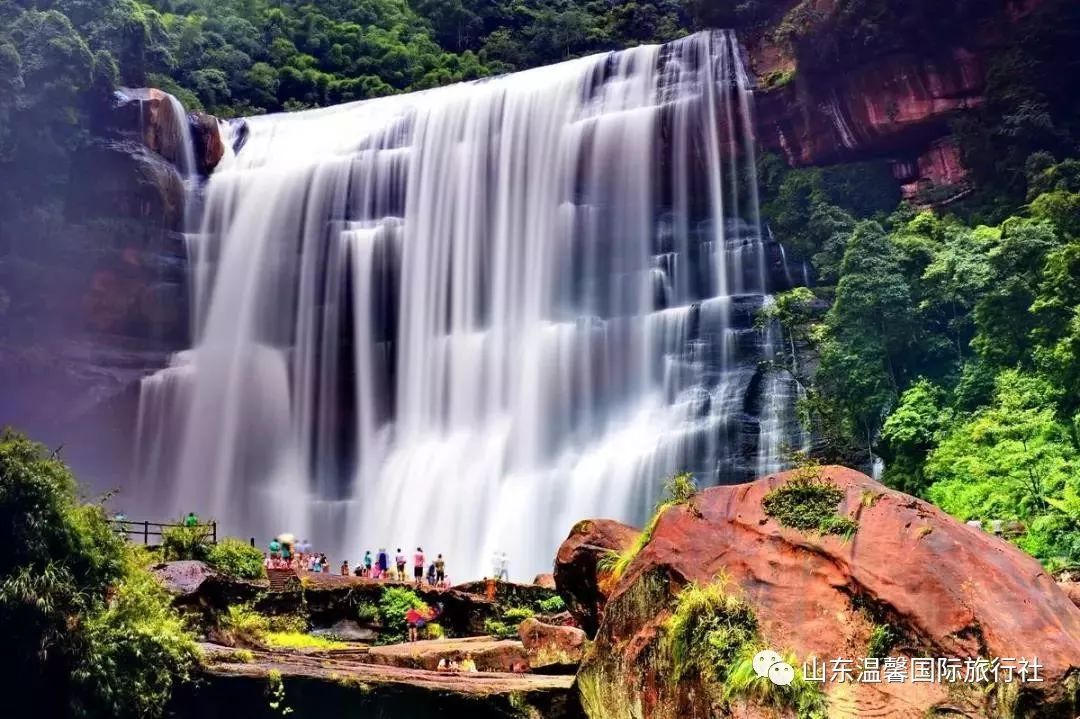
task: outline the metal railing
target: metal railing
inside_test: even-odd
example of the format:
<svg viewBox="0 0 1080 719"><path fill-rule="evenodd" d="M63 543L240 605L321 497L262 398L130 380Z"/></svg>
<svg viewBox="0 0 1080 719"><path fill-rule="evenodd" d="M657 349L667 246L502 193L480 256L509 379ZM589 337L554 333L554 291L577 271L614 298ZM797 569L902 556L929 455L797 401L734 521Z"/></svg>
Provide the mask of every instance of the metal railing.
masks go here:
<svg viewBox="0 0 1080 719"><path fill-rule="evenodd" d="M159 544L164 532L169 529L182 528L200 529L204 530L204 535L209 543L216 544L218 538L216 521L189 526L182 523L164 523L143 521L117 520L113 519L110 523L116 531L130 541L137 541L141 538L142 544L147 545L152 545L151 538L158 539L153 544Z"/></svg>

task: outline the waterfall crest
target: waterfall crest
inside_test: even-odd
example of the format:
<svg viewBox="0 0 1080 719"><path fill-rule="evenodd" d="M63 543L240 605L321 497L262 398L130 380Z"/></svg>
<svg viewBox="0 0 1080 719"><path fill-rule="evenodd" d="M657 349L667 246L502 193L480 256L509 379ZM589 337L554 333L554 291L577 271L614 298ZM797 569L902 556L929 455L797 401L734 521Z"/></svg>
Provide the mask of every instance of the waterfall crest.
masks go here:
<svg viewBox="0 0 1080 719"><path fill-rule="evenodd" d="M664 476L687 469L705 484L748 480L760 469L777 469L785 446L802 444L793 423L791 388L763 367L779 337L756 329L753 318L777 283L774 260L760 230L754 155L752 86L732 32L714 32L472 83L294 114L249 118L247 141L207 183L200 230L191 242L195 342L170 367L144 381L140 406L138 490L169 498L169 509L215 516L232 533L261 536L286 530L307 536L319 547L351 558L378 546L417 547L445 554L456 579L484 575L492 551L507 551L521 578L542 570L575 520L594 515L639 522L650 512Z"/></svg>

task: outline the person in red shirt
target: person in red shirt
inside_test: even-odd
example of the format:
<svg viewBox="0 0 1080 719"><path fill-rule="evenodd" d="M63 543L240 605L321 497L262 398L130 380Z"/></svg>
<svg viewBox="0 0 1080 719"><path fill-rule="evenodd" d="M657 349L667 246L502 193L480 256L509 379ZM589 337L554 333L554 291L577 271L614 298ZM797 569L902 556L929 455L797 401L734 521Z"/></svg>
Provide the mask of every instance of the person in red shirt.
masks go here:
<svg viewBox="0 0 1080 719"><path fill-rule="evenodd" d="M423 607L422 609L412 608L406 611L405 617L408 628L408 642L418 642L420 630L440 616L442 612L442 604L440 603L434 608Z"/></svg>
<svg viewBox="0 0 1080 719"><path fill-rule="evenodd" d="M408 642L414 642L418 641L419 631L426 625L427 617L421 610L414 608L410 608L406 613L405 617L408 627Z"/></svg>

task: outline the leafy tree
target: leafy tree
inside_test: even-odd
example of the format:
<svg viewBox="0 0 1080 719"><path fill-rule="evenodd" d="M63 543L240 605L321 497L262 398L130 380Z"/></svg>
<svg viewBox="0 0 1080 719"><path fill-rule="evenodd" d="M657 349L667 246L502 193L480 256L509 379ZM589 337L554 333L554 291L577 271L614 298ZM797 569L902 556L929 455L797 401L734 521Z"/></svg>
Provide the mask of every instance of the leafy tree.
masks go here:
<svg viewBox="0 0 1080 719"><path fill-rule="evenodd" d="M0 538L6 551L0 556L0 625L11 659L0 673L0 686L11 695L34 696L38 710L47 716L118 717L161 717L175 682L184 681L195 658L195 647L166 595L130 548L112 531L101 505L78 502L74 477L55 454L17 434L6 431L0 437Z"/></svg>
<svg viewBox="0 0 1080 719"><path fill-rule="evenodd" d="M962 519L1013 519L1031 523L1029 528L1034 534L1029 545L1042 560L1074 552L1075 541L1063 546L1069 532L1075 532L1080 515L1070 513L1080 483L1077 478L1078 452L1068 440L1067 429L1056 419L1055 406L1060 391L1042 378L1015 370L1007 370L998 377L993 404L979 411L947 433L926 463L925 472L930 484L927 495L942 508Z"/></svg>
<svg viewBox="0 0 1080 719"><path fill-rule="evenodd" d="M988 257L993 276L993 286L975 307L975 320L978 333L972 343L981 358L999 366L1011 366L1022 360L1027 352L1030 327L1027 315L1035 299L1034 293L1039 284L1043 266L1049 253L1062 244L1059 235L1049 222L1037 222L1023 218L1012 218L1002 226L1000 242L989 252Z"/></svg>
<svg viewBox="0 0 1080 719"><path fill-rule="evenodd" d="M926 488L923 466L928 455L936 446L942 432L952 423L952 412L948 406L946 392L925 379L919 379L902 394L898 406L885 421L881 435L886 455L886 471L884 479L888 484L911 494L921 494Z"/></svg>
<svg viewBox="0 0 1080 719"><path fill-rule="evenodd" d="M821 364L817 375L818 383L827 387L830 396L840 403L847 433L853 438L862 438L865 447L871 444L887 412L897 400L904 379L901 355L908 347L913 327L910 289L902 273L898 256L883 228L875 222L862 222L854 230L845 253L834 304L827 315L821 344Z"/></svg>

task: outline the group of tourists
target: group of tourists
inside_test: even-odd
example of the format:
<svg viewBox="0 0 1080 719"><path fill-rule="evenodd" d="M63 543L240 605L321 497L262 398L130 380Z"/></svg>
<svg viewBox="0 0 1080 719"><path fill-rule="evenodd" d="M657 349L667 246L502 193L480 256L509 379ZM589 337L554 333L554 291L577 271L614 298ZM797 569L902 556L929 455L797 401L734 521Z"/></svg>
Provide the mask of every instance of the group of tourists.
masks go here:
<svg viewBox="0 0 1080 719"><path fill-rule="evenodd" d="M453 655L448 658L444 657L440 658L436 671L443 673L474 673L478 671L476 664L471 654L466 653L459 661L458 655Z"/></svg>
<svg viewBox="0 0 1080 719"><path fill-rule="evenodd" d="M362 563L355 571L356 576L380 580L408 581L407 568L410 562L399 546L393 558L393 563L385 548L380 548L374 556L370 550L366 551ZM411 559L412 569L412 579L417 587L425 584L438 588L446 588L450 587L446 569L446 563L442 553L438 554L434 560L428 564L422 547L418 547Z"/></svg>
<svg viewBox="0 0 1080 719"><path fill-rule="evenodd" d="M306 540L297 543L294 535L288 534L280 534L268 543L268 553L264 555L264 564L269 569L303 570L318 573L329 573L329 561L325 554L313 552L311 544Z"/></svg>
<svg viewBox="0 0 1080 719"><path fill-rule="evenodd" d="M426 585L437 588L449 588L450 582L446 570L446 562L441 552L429 563L421 546L417 548L410 560L399 546L392 560L385 548L380 548L376 554L367 549L362 560L353 570L346 559L340 566L340 574L385 581L408 582L407 566L412 565L412 580L417 588ZM299 570L314 573L329 573L329 561L325 553L313 552L311 544L306 539L298 542L292 534L281 534L269 542L265 562L266 568ZM503 553L502 566L506 566L505 553Z"/></svg>

